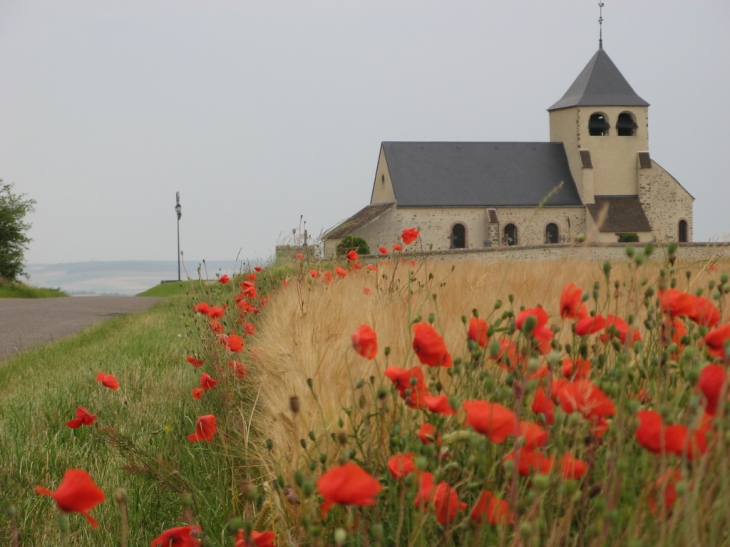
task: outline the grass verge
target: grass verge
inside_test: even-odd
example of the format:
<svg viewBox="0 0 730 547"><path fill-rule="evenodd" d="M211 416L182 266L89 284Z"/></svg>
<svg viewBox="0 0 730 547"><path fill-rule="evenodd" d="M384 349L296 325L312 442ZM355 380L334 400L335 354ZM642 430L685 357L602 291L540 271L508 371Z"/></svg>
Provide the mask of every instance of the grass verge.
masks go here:
<svg viewBox="0 0 730 547"><path fill-rule="evenodd" d="M44 288L34 287L18 282L8 282L0 280L0 298L41 298L64 297L69 296L59 288Z"/></svg>

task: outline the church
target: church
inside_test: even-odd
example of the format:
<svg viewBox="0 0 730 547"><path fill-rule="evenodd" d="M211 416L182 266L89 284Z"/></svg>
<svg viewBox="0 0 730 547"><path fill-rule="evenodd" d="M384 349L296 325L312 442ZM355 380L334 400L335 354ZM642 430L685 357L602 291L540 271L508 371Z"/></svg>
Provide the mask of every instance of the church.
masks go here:
<svg viewBox="0 0 730 547"><path fill-rule="evenodd" d="M364 238L372 249L393 244L403 229L418 226L425 249L442 250L569 243L584 237L597 244L637 238L642 242L691 242L693 197L649 155L649 103L639 97L598 42L600 47L560 100L548 108L551 142L381 142L370 204L323 235L326 256L332 256L340 240L348 234Z"/></svg>

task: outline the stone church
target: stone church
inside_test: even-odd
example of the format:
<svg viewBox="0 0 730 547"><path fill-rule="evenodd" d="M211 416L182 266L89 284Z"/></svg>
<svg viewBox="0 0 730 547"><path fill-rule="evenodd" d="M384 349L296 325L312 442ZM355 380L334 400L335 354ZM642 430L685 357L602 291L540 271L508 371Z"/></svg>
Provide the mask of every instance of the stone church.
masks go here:
<svg viewBox="0 0 730 547"><path fill-rule="evenodd" d="M584 235L594 243L617 242L622 234L637 234L640 241L691 242L693 198L680 183L649 156L648 102L638 96L601 46L560 100L549 108L550 142L382 142L369 205L324 234L326 255L331 256L342 237L352 235L364 238L372 249L393 244L404 228L419 227L423 244L439 250L458 248L470 249L509 245L536 245L571 242Z"/></svg>

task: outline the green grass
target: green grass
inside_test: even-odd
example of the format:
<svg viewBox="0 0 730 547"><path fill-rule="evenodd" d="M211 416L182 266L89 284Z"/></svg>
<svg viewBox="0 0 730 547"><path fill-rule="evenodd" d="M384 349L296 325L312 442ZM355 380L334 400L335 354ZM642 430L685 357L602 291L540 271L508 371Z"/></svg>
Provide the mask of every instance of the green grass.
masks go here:
<svg viewBox="0 0 730 547"><path fill-rule="evenodd" d="M138 296L167 297L182 294L184 294L189 287L189 282L184 281L171 282L157 285L147 290L136 295Z"/></svg>
<svg viewBox="0 0 730 547"><path fill-rule="evenodd" d="M0 282L0 298L41 298L62 297L69 296L59 288L42 288L29 286L19 282L12 283Z"/></svg>

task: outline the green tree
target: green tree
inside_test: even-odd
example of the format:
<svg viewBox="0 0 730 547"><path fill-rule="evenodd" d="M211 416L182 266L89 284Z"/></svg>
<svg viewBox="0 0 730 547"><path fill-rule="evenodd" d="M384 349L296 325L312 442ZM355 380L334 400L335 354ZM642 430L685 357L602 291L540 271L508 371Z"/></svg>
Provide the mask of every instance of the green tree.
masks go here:
<svg viewBox="0 0 730 547"><path fill-rule="evenodd" d="M343 237L336 249L337 255L342 255L347 254L350 250L354 250L359 254L370 254L369 246L363 238L350 235Z"/></svg>
<svg viewBox="0 0 730 547"><path fill-rule="evenodd" d="M4 184L0 179L0 278L16 281L19 276L28 276L23 270L24 253L32 239L25 234L32 226L24 221L26 215L34 211L35 200L26 198L25 194L16 195L12 192L13 184Z"/></svg>

